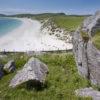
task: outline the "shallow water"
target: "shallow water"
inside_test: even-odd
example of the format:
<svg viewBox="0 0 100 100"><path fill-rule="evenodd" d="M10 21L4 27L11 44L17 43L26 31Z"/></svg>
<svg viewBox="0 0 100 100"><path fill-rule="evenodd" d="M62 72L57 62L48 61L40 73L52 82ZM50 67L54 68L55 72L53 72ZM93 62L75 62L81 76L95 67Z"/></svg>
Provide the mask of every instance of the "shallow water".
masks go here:
<svg viewBox="0 0 100 100"><path fill-rule="evenodd" d="M0 36L2 36L8 33L21 25L22 23L20 20L11 18L5 18L1 17L0 20Z"/></svg>

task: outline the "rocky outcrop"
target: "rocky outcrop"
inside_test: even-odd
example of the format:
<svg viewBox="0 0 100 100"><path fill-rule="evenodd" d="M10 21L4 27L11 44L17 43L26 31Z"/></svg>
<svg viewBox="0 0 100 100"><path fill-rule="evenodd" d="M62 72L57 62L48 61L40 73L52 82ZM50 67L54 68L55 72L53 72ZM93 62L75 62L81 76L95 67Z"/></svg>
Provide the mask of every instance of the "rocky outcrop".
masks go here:
<svg viewBox="0 0 100 100"><path fill-rule="evenodd" d="M11 60L6 64L5 65L3 68L4 72L6 73L10 73L15 71L16 67L14 60Z"/></svg>
<svg viewBox="0 0 100 100"><path fill-rule="evenodd" d="M32 57L30 60L29 58L29 60L24 66L22 70L18 71L14 78L11 80L10 85L11 87L15 87L22 84L23 83L31 81L32 83L32 80L34 85L34 83L41 84L45 82L45 79L48 72L48 69L46 65L37 59Z"/></svg>
<svg viewBox="0 0 100 100"><path fill-rule="evenodd" d="M94 100L100 100L100 92L96 90L94 90L94 89L90 87L90 88L79 89L75 91L76 95L86 97L90 97Z"/></svg>
<svg viewBox="0 0 100 100"><path fill-rule="evenodd" d="M97 30L100 30L100 12L95 12L97 13L93 16L88 17L83 23L77 30L73 35L73 51L75 55L75 58L79 74L89 79L89 81L90 79L92 83L96 85L100 85L100 50L98 49L97 48L94 44L92 40L92 39L94 36Z"/></svg>

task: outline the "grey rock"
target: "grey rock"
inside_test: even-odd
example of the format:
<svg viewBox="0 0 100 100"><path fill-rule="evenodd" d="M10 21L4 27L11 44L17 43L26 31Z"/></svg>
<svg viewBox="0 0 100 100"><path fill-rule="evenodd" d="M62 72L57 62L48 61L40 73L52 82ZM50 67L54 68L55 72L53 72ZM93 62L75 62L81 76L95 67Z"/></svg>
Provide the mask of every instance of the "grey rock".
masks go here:
<svg viewBox="0 0 100 100"><path fill-rule="evenodd" d="M0 80L2 78L4 74L3 70L3 66L4 65L0 64Z"/></svg>
<svg viewBox="0 0 100 100"><path fill-rule="evenodd" d="M100 50L99 50L94 46L92 42L92 38L94 35L96 31L96 30L100 29L100 11L97 11L95 15L91 16L84 20L84 21L81 27L79 27L73 35L73 50L75 57L75 59L77 66L78 71L80 75L91 80L92 83L96 85L100 85ZM82 36L81 33L81 31L86 32L88 36L88 41L85 41Z"/></svg>
<svg viewBox="0 0 100 100"><path fill-rule="evenodd" d="M76 95L84 97L92 97L93 100L100 100L100 92L96 90L94 90L94 89L90 87L90 88L79 89L75 91Z"/></svg>
<svg viewBox="0 0 100 100"><path fill-rule="evenodd" d="M32 57L30 60L29 58L29 60L24 66L22 70L18 71L14 78L12 79L9 86L14 87L15 87L22 84L23 83L30 81L36 82L39 83L44 83L45 81L46 76L48 72L48 67L43 63L37 59Z"/></svg>
<svg viewBox="0 0 100 100"><path fill-rule="evenodd" d="M14 72L16 68L16 66L14 60L10 60L7 64L5 64L3 68L4 72L9 73Z"/></svg>
<svg viewBox="0 0 100 100"><path fill-rule="evenodd" d="M0 71L0 80L4 75L3 71Z"/></svg>
<svg viewBox="0 0 100 100"><path fill-rule="evenodd" d="M75 59L77 66L79 74L83 76L84 77L88 77L88 72L87 61L86 52L85 47L86 49L86 42L85 44L83 40L82 39L82 38L78 30L77 32L74 33L73 40L73 51L75 55Z"/></svg>

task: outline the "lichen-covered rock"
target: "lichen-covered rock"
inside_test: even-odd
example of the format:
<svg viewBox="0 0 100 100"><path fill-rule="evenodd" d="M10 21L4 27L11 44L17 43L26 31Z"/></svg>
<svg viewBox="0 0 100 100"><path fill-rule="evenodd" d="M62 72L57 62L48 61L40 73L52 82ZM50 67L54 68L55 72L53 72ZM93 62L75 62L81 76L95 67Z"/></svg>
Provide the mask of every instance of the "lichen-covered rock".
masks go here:
<svg viewBox="0 0 100 100"><path fill-rule="evenodd" d="M79 89L75 91L76 95L84 97L90 97L94 100L100 100L100 92L96 90L94 90L94 89L90 87L91 88L87 88Z"/></svg>
<svg viewBox="0 0 100 100"><path fill-rule="evenodd" d="M86 43L84 43L84 42L79 31L78 30L74 33L73 40L73 51L75 55L75 58L78 70L79 74L83 76L84 77L88 77L88 71L87 62L86 51L85 47L86 49L85 45L86 47Z"/></svg>
<svg viewBox="0 0 100 100"><path fill-rule="evenodd" d="M100 12L97 13L93 16L88 17L83 23L81 27L77 29L77 30L73 35L73 51L75 55L75 58L79 74L89 79L89 81L90 79L92 83L96 85L100 85L100 50L96 48L96 47L93 43L92 39L94 36L96 31L99 30L100 30Z"/></svg>
<svg viewBox="0 0 100 100"><path fill-rule="evenodd" d="M22 70L18 71L14 78L12 79L9 86L14 87L15 87L22 84L23 83L31 81L32 82L33 80L33 84L35 81L37 84L40 83L44 83L46 76L48 72L48 69L46 65L37 59L32 57L30 60L29 58L29 60L24 66Z"/></svg>
<svg viewBox="0 0 100 100"><path fill-rule="evenodd" d="M16 67L14 60L11 60L6 64L5 65L3 68L4 72L6 73L10 73L15 71Z"/></svg>

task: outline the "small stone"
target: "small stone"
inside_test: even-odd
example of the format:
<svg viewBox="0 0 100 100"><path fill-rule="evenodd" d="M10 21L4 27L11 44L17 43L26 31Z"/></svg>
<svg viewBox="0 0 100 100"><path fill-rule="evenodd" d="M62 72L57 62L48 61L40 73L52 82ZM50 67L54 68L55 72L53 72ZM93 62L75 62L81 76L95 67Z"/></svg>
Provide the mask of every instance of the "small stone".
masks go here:
<svg viewBox="0 0 100 100"><path fill-rule="evenodd" d="M14 60L9 61L6 65L5 63L5 66L3 68L3 69L5 73L9 73L14 72L16 68Z"/></svg>
<svg viewBox="0 0 100 100"><path fill-rule="evenodd" d="M4 74L3 70L3 66L4 65L0 64L0 80L2 78Z"/></svg>
<svg viewBox="0 0 100 100"><path fill-rule="evenodd" d="M95 90L91 87L89 88L79 89L75 91L76 95L84 97L92 97L93 100L100 100L100 92L96 90Z"/></svg>

